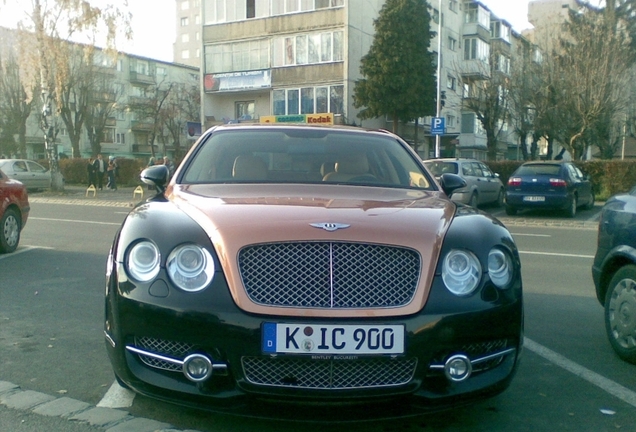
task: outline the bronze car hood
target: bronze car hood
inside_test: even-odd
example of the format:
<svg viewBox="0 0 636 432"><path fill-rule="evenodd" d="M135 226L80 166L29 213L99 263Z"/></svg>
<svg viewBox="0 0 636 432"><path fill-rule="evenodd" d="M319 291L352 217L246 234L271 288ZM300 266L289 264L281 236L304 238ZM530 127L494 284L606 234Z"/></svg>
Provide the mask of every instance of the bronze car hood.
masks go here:
<svg viewBox="0 0 636 432"><path fill-rule="evenodd" d="M298 241L348 241L400 246L417 250L421 258L421 272L417 292L412 302L404 307L393 309L354 311L361 316L386 316L419 312L426 301L445 233L455 212L455 205L436 191L431 191L334 185L266 185L252 184L180 185L176 184L167 191L168 198L193 219L207 232L216 250L235 301L244 310L257 313L283 314L279 308L265 307L252 303L244 292L237 264L238 253L242 247L251 244ZM351 316L352 310L293 310L285 309L284 315L315 316Z"/></svg>

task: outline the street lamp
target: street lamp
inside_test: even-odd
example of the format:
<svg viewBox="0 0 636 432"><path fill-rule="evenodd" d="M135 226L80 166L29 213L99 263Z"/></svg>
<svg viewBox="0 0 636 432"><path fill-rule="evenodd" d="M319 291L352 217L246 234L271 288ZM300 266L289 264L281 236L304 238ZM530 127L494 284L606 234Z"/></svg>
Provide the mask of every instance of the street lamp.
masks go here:
<svg viewBox="0 0 636 432"><path fill-rule="evenodd" d="M441 113L441 52L442 42L441 44L442 36L441 28L442 18L442 0L438 0L438 26L437 67L437 80L436 117L439 118ZM435 158L440 158L440 136L438 133L435 137Z"/></svg>

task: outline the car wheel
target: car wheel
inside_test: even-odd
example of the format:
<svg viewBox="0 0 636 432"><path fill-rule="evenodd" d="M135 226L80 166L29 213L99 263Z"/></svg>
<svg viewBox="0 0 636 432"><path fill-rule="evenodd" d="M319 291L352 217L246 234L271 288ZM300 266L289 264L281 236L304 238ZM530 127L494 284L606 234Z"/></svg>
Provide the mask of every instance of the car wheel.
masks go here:
<svg viewBox="0 0 636 432"><path fill-rule="evenodd" d="M9 253L14 251L18 245L20 237L21 222L16 211L10 208L6 210L0 222L0 252L5 253Z"/></svg>
<svg viewBox="0 0 636 432"><path fill-rule="evenodd" d="M605 302L605 322L607 334L610 342L613 348L620 358L628 362L636 364L636 265L626 265L619 270L610 281Z"/></svg>
<svg viewBox="0 0 636 432"><path fill-rule="evenodd" d="M513 207L506 205L505 210L506 214L509 215L516 215L518 210Z"/></svg>
<svg viewBox="0 0 636 432"><path fill-rule="evenodd" d="M477 208L478 202L478 197L477 193L474 192L471 196L471 197L468 204L469 205L472 207Z"/></svg>
<svg viewBox="0 0 636 432"><path fill-rule="evenodd" d="M590 201L585 205L585 209L588 210L592 209L594 207L595 203L595 196L593 192L591 194Z"/></svg>
<svg viewBox="0 0 636 432"><path fill-rule="evenodd" d="M503 189L501 189L498 194L496 205L498 207L500 207L504 205L504 197L505 193L504 193Z"/></svg>
<svg viewBox="0 0 636 432"><path fill-rule="evenodd" d="M577 197L573 196L570 202L570 204L566 212L567 217L572 218L574 218L576 214L577 210L577 204L578 206Z"/></svg>

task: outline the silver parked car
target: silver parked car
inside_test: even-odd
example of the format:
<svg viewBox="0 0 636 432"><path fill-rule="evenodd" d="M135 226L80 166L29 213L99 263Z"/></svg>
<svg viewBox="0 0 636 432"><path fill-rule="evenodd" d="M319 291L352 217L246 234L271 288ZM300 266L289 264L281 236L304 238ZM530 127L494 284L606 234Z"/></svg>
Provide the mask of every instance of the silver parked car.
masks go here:
<svg viewBox="0 0 636 432"><path fill-rule="evenodd" d="M36 162L25 159L0 159L0 169L10 178L18 180L24 184L28 190L46 189L51 187L51 174L49 170Z"/></svg>
<svg viewBox="0 0 636 432"><path fill-rule="evenodd" d="M475 207L486 204L494 204L498 206L503 205L505 193L505 188L497 173L493 173L487 165L478 160L466 158L445 158L441 159L435 159L425 160L424 164L438 180L442 174L447 173L457 174L463 178L467 183L466 187L456 190L452 195L451 199L456 202L460 202Z"/></svg>

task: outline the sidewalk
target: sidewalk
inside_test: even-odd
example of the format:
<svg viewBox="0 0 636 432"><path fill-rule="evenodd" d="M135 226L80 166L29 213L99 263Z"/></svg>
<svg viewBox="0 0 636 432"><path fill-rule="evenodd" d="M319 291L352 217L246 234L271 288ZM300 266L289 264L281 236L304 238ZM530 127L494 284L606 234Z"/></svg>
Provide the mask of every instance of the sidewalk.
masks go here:
<svg viewBox="0 0 636 432"><path fill-rule="evenodd" d="M29 198L30 202L50 202L76 203L84 205L114 205L119 206L132 207L156 193L154 190L148 190L147 184L138 188L129 186L119 187L116 191L107 189L91 191L84 185L71 185L67 184L61 192L49 190L29 192Z"/></svg>

